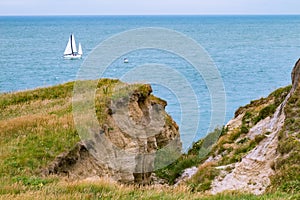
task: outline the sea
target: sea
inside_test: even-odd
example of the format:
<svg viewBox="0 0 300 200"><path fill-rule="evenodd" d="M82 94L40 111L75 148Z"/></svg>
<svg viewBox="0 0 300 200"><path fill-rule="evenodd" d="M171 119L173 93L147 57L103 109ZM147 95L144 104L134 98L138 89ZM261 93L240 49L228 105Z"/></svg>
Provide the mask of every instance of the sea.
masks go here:
<svg viewBox="0 0 300 200"><path fill-rule="evenodd" d="M96 47L104 41L117 35L132 30L152 27L168 29L177 32L198 43L212 60L220 75L226 96L225 103L226 108L223 123L215 125L221 127L233 117L236 109L248 103L252 100L267 96L271 92L280 87L291 84L291 70L300 56L300 16L289 15L283 16L234 16L211 15L207 16L0 16L0 94L50 86L76 80L79 71L83 64ZM187 80L196 96L197 108L200 114L182 115L189 110L195 110L195 104L191 103L189 109L182 110L181 102L177 99L176 89L170 88L157 82L153 82L153 93L157 96L168 101L166 109L179 125L179 128L188 126L182 126L183 120L198 124L196 131L188 128L179 131L190 137L183 138L184 147L188 148L193 142L203 137L214 128L210 126L213 111L210 90L205 81L205 77L194 78L195 74L188 70L190 64L180 58L176 58L177 54L154 49L138 49L116 58L107 68L107 72L98 76L122 79L123 75L140 65L159 64L173 68ZM62 56L71 32L75 35L76 41L81 43L84 54L82 60L65 60ZM173 74L164 73L160 75L162 80L167 79ZM179 92L184 96L188 96L191 91L183 89ZM126 64L122 62L125 57L130 61ZM189 99L185 99L185 105L189 106ZM152 83L146 75L145 82ZM158 39L157 43L164 43ZM119 45L126 45L126 42Z"/></svg>

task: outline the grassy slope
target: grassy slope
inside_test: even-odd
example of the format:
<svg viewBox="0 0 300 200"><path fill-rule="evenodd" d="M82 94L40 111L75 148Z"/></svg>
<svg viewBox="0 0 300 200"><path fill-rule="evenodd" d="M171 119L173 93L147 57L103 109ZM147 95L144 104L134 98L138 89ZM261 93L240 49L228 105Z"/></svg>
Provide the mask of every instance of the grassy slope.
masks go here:
<svg viewBox="0 0 300 200"><path fill-rule="evenodd" d="M280 88L269 95L268 97L253 101L249 104L236 110L236 117L245 112L240 126L230 131L224 129L220 130L216 129L212 134L219 131L221 136L218 141L213 147L211 152L207 157L211 155L217 156L221 154L222 158L216 163L209 163L198 169L198 172L187 183L189 187L192 191L202 192L210 189L210 186L213 179L219 174L215 167L226 165L240 161L247 153L257 146L260 142L268 133L256 136L253 140L246 139L245 137L250 129L261 120L269 116L273 115L276 109L285 98L292 86L289 86L284 88ZM287 140L285 138L281 139L281 146L290 156L285 159L278 159L277 164L278 169L281 162L280 169L277 170L278 174L272 178L272 187L270 187L269 192L272 193L278 191L299 195L299 170L299 150L300 146L299 141L299 123L300 104L298 98L300 94L299 90L290 101L286 109L287 118L285 122L293 125L289 126L290 134L293 133L295 134ZM185 168L200 165L205 159L199 159L198 152L201 147L202 141L197 141L187 154L181 156L175 163L157 172L157 175L162 178L167 179L171 184L182 173ZM293 108L293 112L288 110Z"/></svg>
<svg viewBox="0 0 300 200"><path fill-rule="evenodd" d="M79 139L74 128L71 111L72 109L71 101L73 82L68 84L47 88L38 89L33 91L28 91L10 94L4 94L0 96L0 106L1 110L0 117L0 143L1 147L0 172L0 182L3 184L10 183L11 185L12 180L36 174L40 168L44 166L60 153L72 147Z"/></svg>
<svg viewBox="0 0 300 200"><path fill-rule="evenodd" d="M130 199L134 198L143 199L155 199L159 198L168 199L242 199L258 199L254 196L245 194L223 194L212 197L193 192L185 186L176 189L168 188L143 188L137 189L132 186L122 186L104 181L90 184L80 182L76 183L68 183L56 177L52 177L44 178L39 176L39 171L50 162L59 154L71 148L80 140L74 127L72 115L72 100L73 82L48 88L45 88L9 94L1 94L0 97L0 143L1 147L0 160L0 197L8 199L32 199L33 196L39 199L50 198L55 199L60 198L64 199L81 198L95 198L105 197L114 199L118 198L123 199ZM105 79L99 82L99 95L108 92L107 87L110 87L118 82ZM275 193L277 194L268 194L260 198L267 199L287 199L290 195ZM201 162L196 158L196 154L192 149L187 157L192 159L194 163ZM174 169L182 167L189 164L182 164L185 159L181 159L181 167L178 167L175 163ZM181 172L174 172L176 177ZM101 114L101 108L96 112ZM101 116L98 116L100 121Z"/></svg>
<svg viewBox="0 0 300 200"><path fill-rule="evenodd" d="M285 110L286 119L285 120L283 129L280 133L279 138L279 145L277 150L282 156L274 162L274 169L277 173L272 178L272 186L269 191L274 191L278 190L284 192L295 193L300 191L300 88L297 88L295 92L292 96L287 103Z"/></svg>
<svg viewBox="0 0 300 200"><path fill-rule="evenodd" d="M221 130L217 129L209 135L217 134L221 136L218 141L213 147L211 153L206 156L214 155L223 154L223 158L217 165L225 165L239 161L242 157L244 155L256 146L262 138L258 137L254 141L246 140L242 140L238 142L234 142L239 138L243 138L248 132L248 130L261 120L273 114L278 105L283 101L285 97L288 93L292 86L287 86L289 87L279 89L275 91L266 98L262 98L258 100L253 101L249 104L243 107L240 107L236 112L236 117L242 113L246 113L243 118L241 126L229 132L224 128ZM157 172L160 177L168 180L172 184L177 177L182 173L183 169L190 167L195 166L205 160L205 158L200 160L198 155L203 141L201 140L193 144L192 150L191 148L188 153L184 155L171 165Z"/></svg>

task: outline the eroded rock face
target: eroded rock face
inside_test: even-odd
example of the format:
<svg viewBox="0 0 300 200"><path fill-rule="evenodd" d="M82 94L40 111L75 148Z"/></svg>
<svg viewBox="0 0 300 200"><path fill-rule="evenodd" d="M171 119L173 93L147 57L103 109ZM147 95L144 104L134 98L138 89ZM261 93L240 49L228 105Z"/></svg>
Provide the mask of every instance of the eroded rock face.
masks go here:
<svg viewBox="0 0 300 200"><path fill-rule="evenodd" d="M291 90L284 100L277 108L275 113L270 117L265 118L250 129L246 136L248 139L254 139L258 135L264 135L265 137L256 147L243 157L241 161L233 164L234 168L231 172L223 171L222 176L217 177L213 182L211 192L213 194L219 193L228 190L238 190L248 192L259 195L264 193L268 186L271 184L270 177L276 173L272 166L275 160L281 156L277 151L278 145L278 136L284 125L286 116L284 111L287 103L290 97L293 96L295 90L299 88L300 82L300 59L292 70L292 83L293 85ZM235 119L230 121L227 125L230 128L238 127L242 124L241 120L246 112L241 112L237 114Z"/></svg>
<svg viewBox="0 0 300 200"><path fill-rule="evenodd" d="M227 175L222 178L219 177L213 181L211 193L214 194L228 190L239 190L248 192L256 194L260 194L264 193L266 189L270 184L270 176L274 174L274 172L271 166L274 160L277 156L277 150L278 140L277 136L283 125L284 119L284 114L282 113L279 115L280 108L278 108L273 118L266 118L260 122L250 130L248 134L250 138L256 135L260 135L265 134L266 130L272 133L259 143L259 145L242 158L241 162L236 163L233 165L234 169L229 173L224 173Z"/></svg>
<svg viewBox="0 0 300 200"><path fill-rule="evenodd" d="M98 164L97 160L89 153L85 145L81 141L74 146L72 150L63 153L56 157L54 161L46 168L42 170L42 174L47 176L48 175L60 175L65 176L72 180L77 179L81 179L93 177L97 176L100 174L109 173L109 171L102 166Z"/></svg>
<svg viewBox="0 0 300 200"><path fill-rule="evenodd" d="M157 156L161 162L169 158L163 158L159 152L165 148L175 154L179 155L181 151L181 145L179 131L177 125L165 111L166 102L151 95L152 90L150 85L145 85L142 87L133 87L123 84L121 88L115 88L106 109L106 118L99 124L100 128L90 128L96 131L91 131L87 137L70 152L60 155L43 173L66 174L71 177L76 177L81 179L94 176L108 176L115 180L125 183L150 184L152 171L156 169ZM90 164L85 168L84 162L87 162L87 157ZM87 174L85 170L92 172Z"/></svg>

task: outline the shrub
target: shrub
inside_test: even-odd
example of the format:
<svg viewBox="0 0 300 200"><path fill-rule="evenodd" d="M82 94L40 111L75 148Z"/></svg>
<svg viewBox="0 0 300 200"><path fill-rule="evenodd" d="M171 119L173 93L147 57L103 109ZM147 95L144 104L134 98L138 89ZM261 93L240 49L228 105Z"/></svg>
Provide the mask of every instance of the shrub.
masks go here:
<svg viewBox="0 0 300 200"><path fill-rule="evenodd" d="M155 171L155 174L159 177L166 180L170 184L174 184L176 179L177 178L182 174L185 169L198 165L201 161L197 155L182 155L178 160L171 164L161 169Z"/></svg>
<svg viewBox="0 0 300 200"><path fill-rule="evenodd" d="M270 104L272 105L269 105L265 107L261 110L260 110L259 114L254 120L254 124L256 124L261 120L266 118L267 117L272 115L272 113L273 115L276 109L277 108L275 104Z"/></svg>
<svg viewBox="0 0 300 200"><path fill-rule="evenodd" d="M228 143L232 143L237 139L240 137L241 133L241 131L237 131L233 133L229 136L228 141Z"/></svg>
<svg viewBox="0 0 300 200"><path fill-rule="evenodd" d="M259 144L262 140L266 138L267 137L263 134L259 134L261 135L256 135L254 140L256 144Z"/></svg>
<svg viewBox="0 0 300 200"><path fill-rule="evenodd" d="M241 133L243 134L247 134L249 131L248 127L247 127L243 124L241 128Z"/></svg>
<svg viewBox="0 0 300 200"><path fill-rule="evenodd" d="M219 170L215 168L215 167L213 164L209 163L202 165L198 170L196 174L187 182L188 186L190 187L192 191L198 191L196 192L205 191L211 189L211 184L215 177L219 175Z"/></svg>
<svg viewBox="0 0 300 200"><path fill-rule="evenodd" d="M199 165L200 164L208 157L211 146L212 145L217 141L219 136L223 133L224 135L227 130L224 127L222 130L217 128L212 132L207 135L206 138L200 140L194 143L191 149L190 148L187 154L185 154L181 155L175 162L161 169L155 171L156 175L161 178L167 180L169 184L174 184L176 178L178 178L183 172L186 168L188 168Z"/></svg>

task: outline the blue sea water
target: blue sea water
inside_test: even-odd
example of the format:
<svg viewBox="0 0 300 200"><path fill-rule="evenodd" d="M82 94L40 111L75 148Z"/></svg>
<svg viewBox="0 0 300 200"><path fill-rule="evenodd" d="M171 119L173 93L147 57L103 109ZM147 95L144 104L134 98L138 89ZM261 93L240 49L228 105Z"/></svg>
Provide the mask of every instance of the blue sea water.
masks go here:
<svg viewBox="0 0 300 200"><path fill-rule="evenodd" d="M132 29L146 27L159 27L171 29L182 33L198 42L209 54L219 71L223 80L226 93L226 122L232 118L235 110L240 106L247 104L252 100L265 96L277 88L291 83L290 76L292 68L300 55L300 16L87 16L7 17L2 16L0 22L0 93L30 89L58 84L74 80L79 69L84 60L63 60L62 55L70 33L74 33L77 41L82 43L85 59L100 42L118 33ZM193 80L193 74L185 70L185 64L179 59L165 52L159 52L154 50L135 51L127 55L130 62L124 66L121 59L113 63L106 75L110 77L119 77L127 70L135 66L147 63L160 63L176 66L180 71ZM195 139L202 137L207 133L209 121L211 116L211 108L208 90L203 80L197 80L203 83L196 88L197 95L200 100L200 120L198 133ZM154 85L154 93L169 102L167 110L180 125L180 107L174 96L168 89Z"/></svg>

